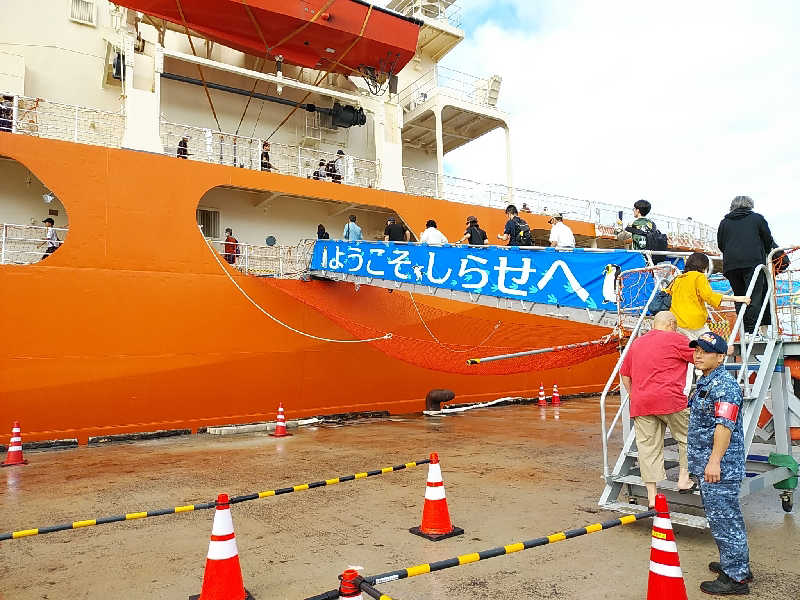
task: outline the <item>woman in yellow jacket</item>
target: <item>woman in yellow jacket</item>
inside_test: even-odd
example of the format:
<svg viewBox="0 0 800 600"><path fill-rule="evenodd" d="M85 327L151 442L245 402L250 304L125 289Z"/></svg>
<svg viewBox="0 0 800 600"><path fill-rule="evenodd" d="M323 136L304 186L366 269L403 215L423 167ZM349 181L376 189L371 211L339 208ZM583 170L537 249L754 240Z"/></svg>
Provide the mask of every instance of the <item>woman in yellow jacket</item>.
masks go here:
<svg viewBox="0 0 800 600"><path fill-rule="evenodd" d="M750 303L750 297L725 295L712 290L706 274L710 271L710 260L705 254L696 252L689 256L686 261L683 273L675 278L667 291L672 298L670 311L675 315L679 331L685 335L691 340L695 340L703 333L709 330L706 324L708 317L707 304L715 308L719 307L722 302L731 302Z"/></svg>

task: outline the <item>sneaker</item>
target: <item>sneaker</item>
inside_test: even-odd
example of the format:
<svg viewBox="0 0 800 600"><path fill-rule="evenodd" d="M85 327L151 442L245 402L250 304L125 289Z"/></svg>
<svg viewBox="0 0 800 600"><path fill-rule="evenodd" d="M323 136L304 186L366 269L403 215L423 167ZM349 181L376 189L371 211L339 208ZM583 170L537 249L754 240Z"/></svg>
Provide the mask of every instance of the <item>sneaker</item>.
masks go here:
<svg viewBox="0 0 800 600"><path fill-rule="evenodd" d="M711 572L718 574L722 573L721 566L720 562L713 561L708 564L708 567ZM753 576L752 571L749 569L746 577L743 581L743 583L749 583L753 581Z"/></svg>
<svg viewBox="0 0 800 600"><path fill-rule="evenodd" d="M717 579L712 581L705 581L700 584L700 590L706 594L717 595L749 595L749 586L745 583L736 582L724 573L720 573Z"/></svg>

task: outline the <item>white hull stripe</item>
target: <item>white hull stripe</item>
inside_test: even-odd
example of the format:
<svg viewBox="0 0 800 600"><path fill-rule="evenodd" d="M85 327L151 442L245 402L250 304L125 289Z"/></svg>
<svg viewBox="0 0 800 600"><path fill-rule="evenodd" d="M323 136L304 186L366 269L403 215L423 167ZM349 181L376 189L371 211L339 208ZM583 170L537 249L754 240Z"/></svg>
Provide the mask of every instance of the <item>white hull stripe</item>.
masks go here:
<svg viewBox="0 0 800 600"><path fill-rule="evenodd" d="M425 500L445 500L445 492L443 486L439 486L437 487L426 487Z"/></svg>
<svg viewBox="0 0 800 600"><path fill-rule="evenodd" d="M231 534L234 532L230 509L215 511L212 529L212 535L217 536L223 536Z"/></svg>
<svg viewBox="0 0 800 600"><path fill-rule="evenodd" d="M10 439L10 443L18 443L22 441L22 438L20 437L13 437Z"/></svg>
<svg viewBox="0 0 800 600"><path fill-rule="evenodd" d="M666 518L656 516L653 519L653 526L661 529L670 530L672 529L672 525L670 520Z"/></svg>
<svg viewBox="0 0 800 600"><path fill-rule="evenodd" d="M9 446L8 451L9 452L22 451L22 446L16 445L18 446Z"/></svg>
<svg viewBox="0 0 800 600"><path fill-rule="evenodd" d="M238 551L235 539L223 541L211 541L209 544L209 548L207 558L213 560L223 560L232 558L238 555Z"/></svg>
<svg viewBox="0 0 800 600"><path fill-rule="evenodd" d="M650 562L650 572L655 573L662 576L674 578L678 578L682 579L683 577L681 568L678 566L673 566L665 565L651 561Z"/></svg>
<svg viewBox="0 0 800 600"><path fill-rule="evenodd" d="M668 540L664 540L657 538L652 538L652 548L662 551L667 552L676 553L678 552L677 547L675 541Z"/></svg>

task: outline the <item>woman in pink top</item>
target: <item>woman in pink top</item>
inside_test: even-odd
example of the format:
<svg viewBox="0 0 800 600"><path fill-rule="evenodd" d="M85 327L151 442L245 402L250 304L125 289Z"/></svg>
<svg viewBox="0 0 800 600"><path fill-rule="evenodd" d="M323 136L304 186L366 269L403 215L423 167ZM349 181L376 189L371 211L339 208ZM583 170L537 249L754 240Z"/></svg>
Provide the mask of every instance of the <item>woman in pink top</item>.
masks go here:
<svg viewBox="0 0 800 600"><path fill-rule="evenodd" d="M649 506L654 507L657 483L666 479L663 450L665 429L669 428L678 445L680 471L678 483L678 489L685 493L695 488L689 477L687 450L687 440L689 413L684 387L687 365L693 361L693 350L689 347L687 338L678 332L675 316L668 311L662 311L655 316L652 330L635 340L628 350L620 370L623 384L630 397L630 413L633 418L641 477L647 490Z"/></svg>

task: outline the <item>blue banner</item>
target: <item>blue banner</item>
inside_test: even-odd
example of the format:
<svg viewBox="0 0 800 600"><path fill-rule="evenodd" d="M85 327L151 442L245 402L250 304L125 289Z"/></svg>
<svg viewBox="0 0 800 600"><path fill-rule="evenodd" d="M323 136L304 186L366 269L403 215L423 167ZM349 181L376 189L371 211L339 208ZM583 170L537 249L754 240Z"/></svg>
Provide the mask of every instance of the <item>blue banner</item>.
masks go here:
<svg viewBox="0 0 800 600"><path fill-rule="evenodd" d="M615 279L619 271L646 266L644 258L640 253L625 251L594 252L577 249L567 251L551 249L522 249L517 247L444 245L434 246L412 243L318 240L315 244L311 265L312 270L349 274L362 277L416 284L439 288L533 302L596 310L616 309Z"/></svg>

